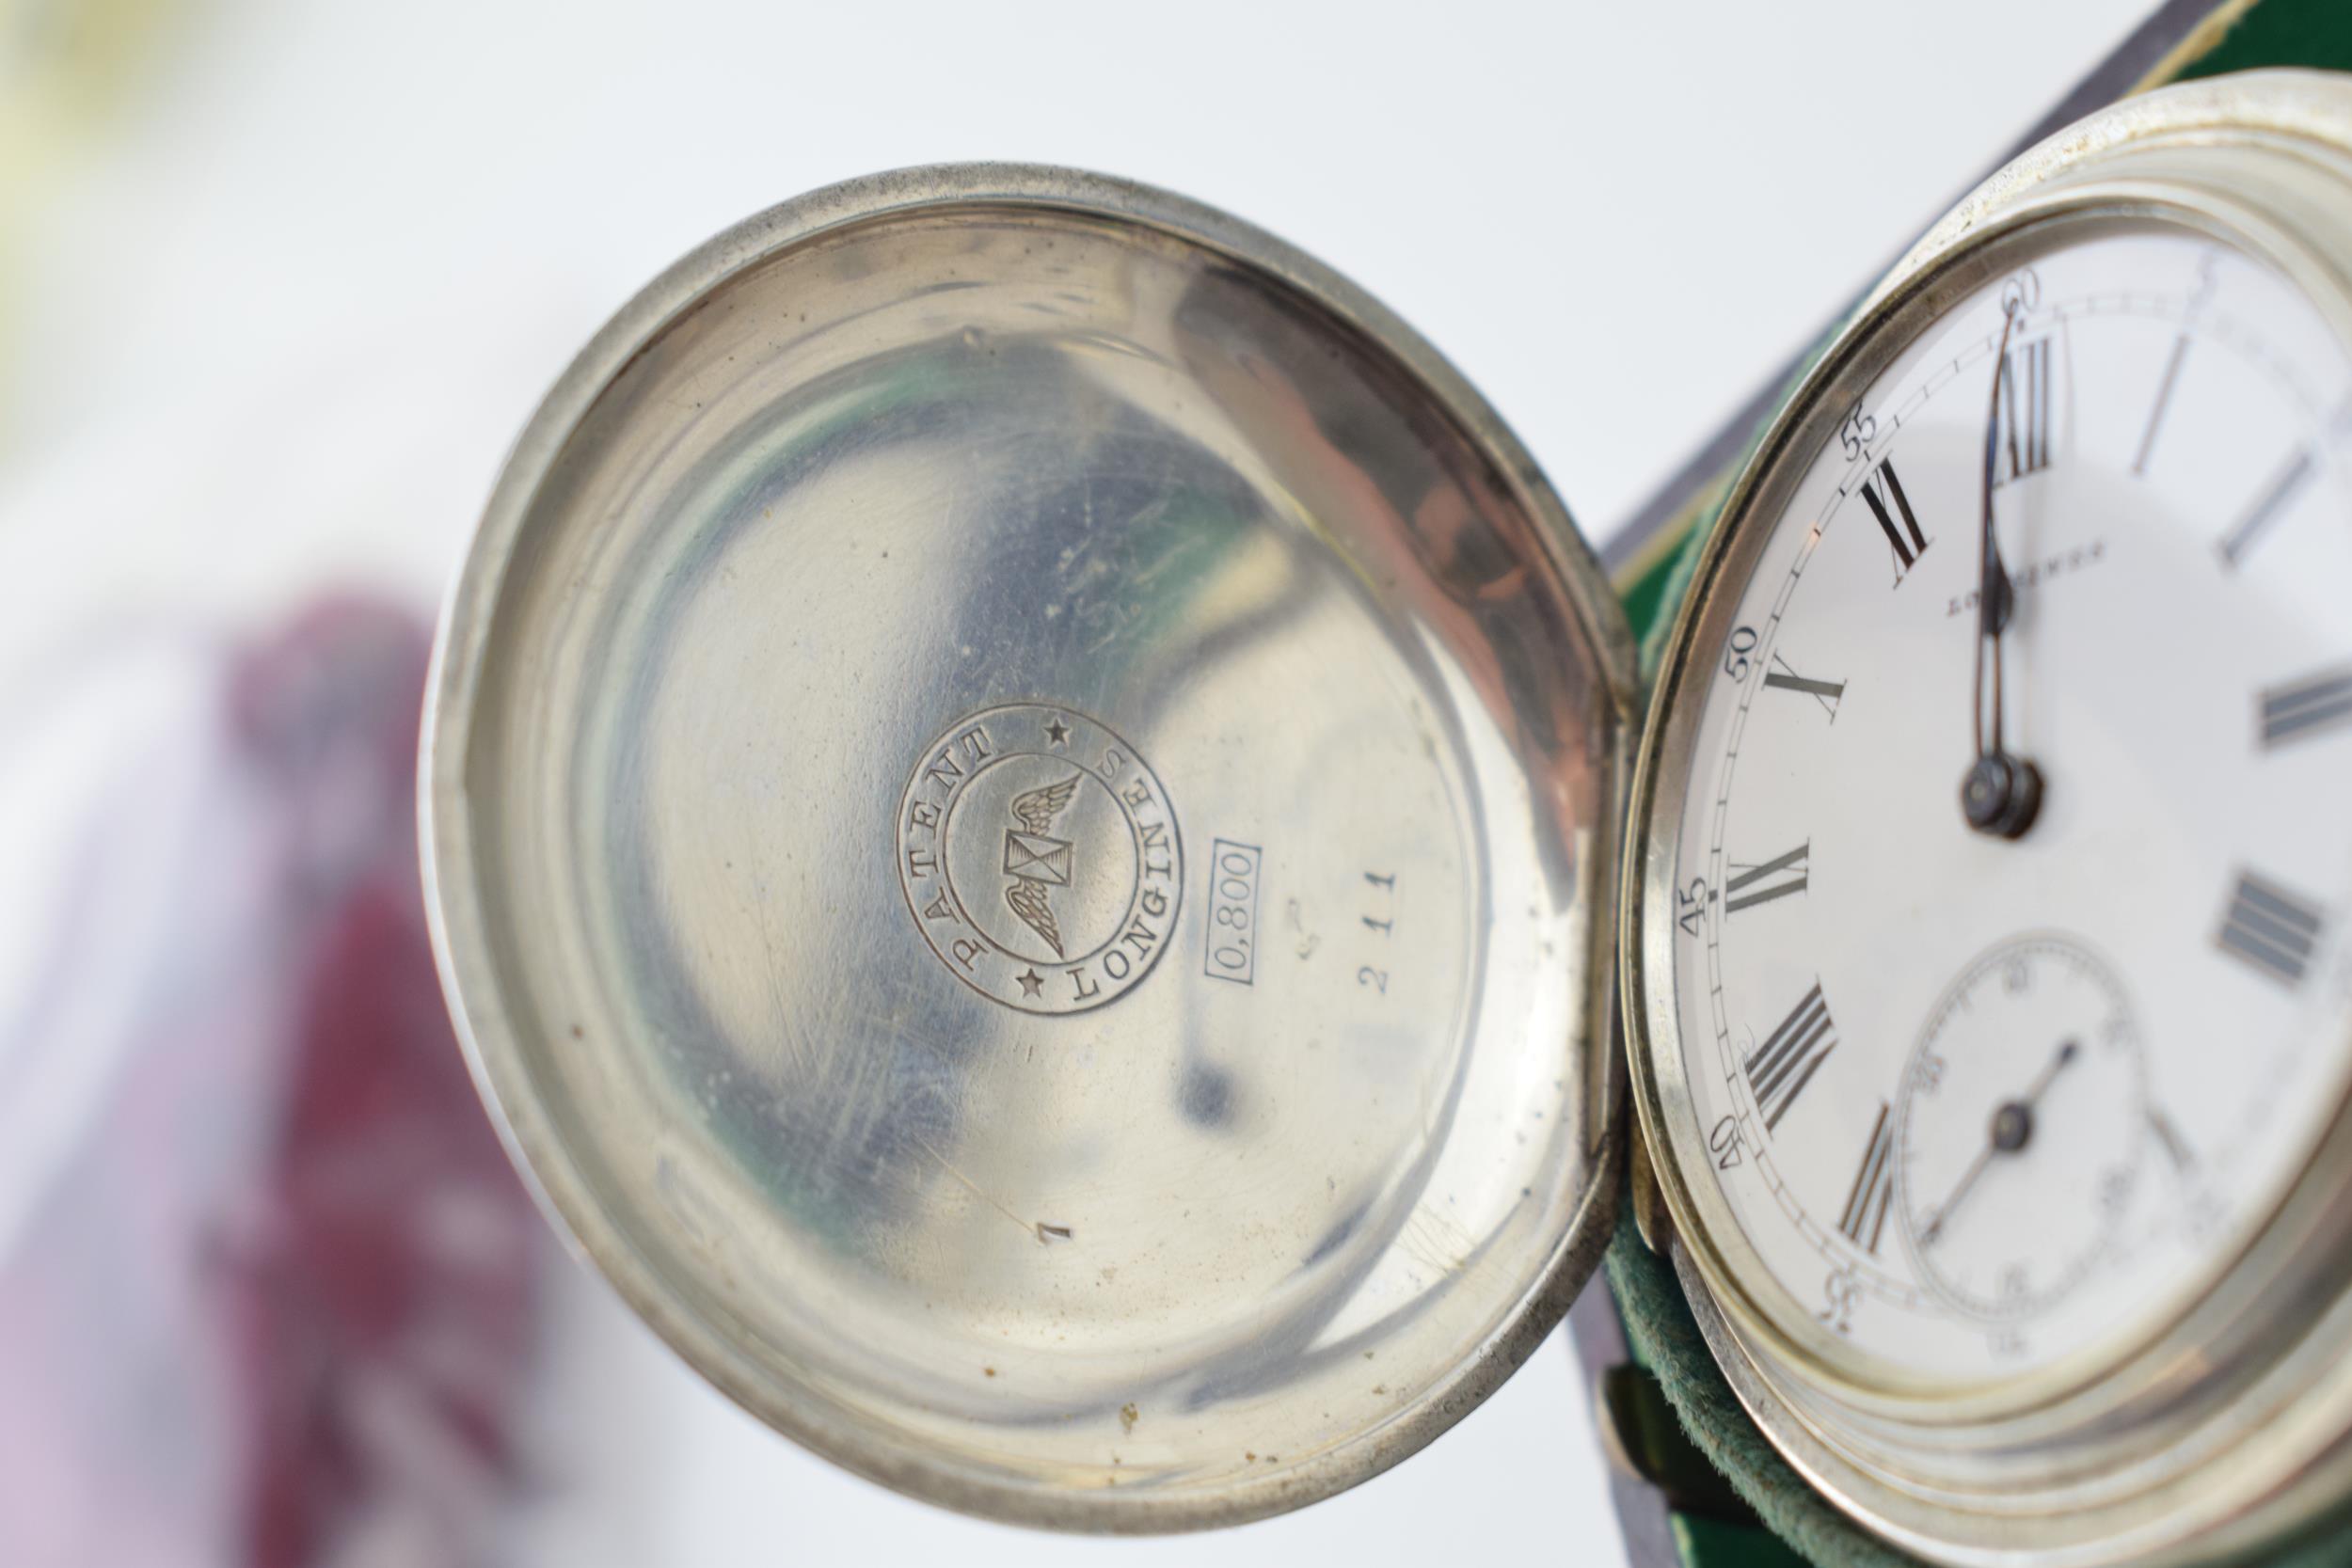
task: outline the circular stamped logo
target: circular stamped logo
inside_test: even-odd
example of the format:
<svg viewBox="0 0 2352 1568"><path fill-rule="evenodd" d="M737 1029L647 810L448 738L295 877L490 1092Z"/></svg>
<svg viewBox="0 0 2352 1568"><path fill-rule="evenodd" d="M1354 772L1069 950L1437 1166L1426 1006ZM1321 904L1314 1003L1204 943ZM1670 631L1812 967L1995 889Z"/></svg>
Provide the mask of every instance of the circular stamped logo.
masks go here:
<svg viewBox="0 0 2352 1568"><path fill-rule="evenodd" d="M1103 1006L1138 984L1171 941L1183 880L1182 848L1174 814L1160 781L1131 745L1101 723L1068 708L1019 703L977 712L957 721L927 748L905 789L897 820L897 867L910 910L927 943L959 978L991 999L1023 1011L1057 1016Z"/></svg>

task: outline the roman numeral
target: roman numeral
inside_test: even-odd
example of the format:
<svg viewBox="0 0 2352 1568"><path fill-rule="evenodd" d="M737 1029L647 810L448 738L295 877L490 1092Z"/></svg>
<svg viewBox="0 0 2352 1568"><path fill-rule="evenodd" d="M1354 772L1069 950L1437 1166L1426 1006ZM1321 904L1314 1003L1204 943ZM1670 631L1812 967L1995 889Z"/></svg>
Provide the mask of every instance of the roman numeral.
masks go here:
<svg viewBox="0 0 2352 1568"><path fill-rule="evenodd" d="M1774 1129L1836 1044L1833 1023L1818 982L1746 1063L1745 1072L1770 1132Z"/></svg>
<svg viewBox="0 0 2352 1568"><path fill-rule="evenodd" d="M1846 683L1820 680L1802 676L1775 652L1771 661L1775 668L1768 670L1762 682L1766 687L1794 691L1813 696L1823 707L1834 722Z"/></svg>
<svg viewBox="0 0 2352 1568"><path fill-rule="evenodd" d="M2222 949L2266 976L2291 987L2300 982L2315 954L2325 912L2298 895L2249 871L2241 874L2216 940Z"/></svg>
<svg viewBox="0 0 2352 1568"><path fill-rule="evenodd" d="M2287 686L2269 689L2259 694L2261 742L2267 749L2352 721L2352 666L2325 672Z"/></svg>
<svg viewBox="0 0 2352 1568"><path fill-rule="evenodd" d="M2002 418L1996 444L1995 484L2010 482L2044 469L2050 462L2051 377L2050 340L2045 338L2012 348L2002 363L1999 408Z"/></svg>
<svg viewBox="0 0 2352 1568"><path fill-rule="evenodd" d="M1883 1232L1895 1183L1894 1141L1890 1104L1883 1101L1837 1228L1853 1245L1875 1256Z"/></svg>
<svg viewBox="0 0 2352 1568"><path fill-rule="evenodd" d="M2227 564L2235 569L2261 534L2291 505L2314 470L2312 451L2306 446L2290 454L2273 474L2252 504L2222 539L2218 547Z"/></svg>
<svg viewBox="0 0 2352 1568"><path fill-rule="evenodd" d="M1923 532L1890 459L1883 462L1860 483L1861 493L1885 536L1895 557L1895 585L1899 587L1904 576L1931 543Z"/></svg>
<svg viewBox="0 0 2352 1568"><path fill-rule="evenodd" d="M1740 869L1740 863L1732 863L1736 873L1726 880L1723 888L1724 914L1736 913L1744 909L1805 891L1809 841L1766 863Z"/></svg>

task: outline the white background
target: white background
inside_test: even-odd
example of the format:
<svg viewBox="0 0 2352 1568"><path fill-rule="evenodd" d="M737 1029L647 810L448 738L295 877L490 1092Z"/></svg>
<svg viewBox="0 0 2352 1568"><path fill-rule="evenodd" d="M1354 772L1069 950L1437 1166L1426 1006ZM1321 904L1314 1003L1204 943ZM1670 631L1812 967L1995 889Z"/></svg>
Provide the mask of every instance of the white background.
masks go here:
<svg viewBox="0 0 2352 1568"><path fill-rule="evenodd" d="M986 157L1072 163L1168 185L1265 225L1354 277L1428 335L1502 410L1597 539L2141 16L2142 0L1980 0L1964 7L1847 0L1548 6L991 5L263 4L220 0L176 8L130 96L0 220L0 676L17 684L90 625L250 625L327 581L374 580L423 606L439 593L511 436L573 349L642 281L717 228L812 185L894 165ZM569 1568L853 1562L1416 1563L1484 1558L1610 1564L1620 1556L1579 1378L1556 1341L1486 1407L1403 1469L1308 1513L1219 1536L1151 1542L1067 1541L960 1520L842 1477L756 1427L682 1370L596 1286L565 1275L532 1466L542 1483L514 1525L508 1560ZM37 830L0 828L0 883L38 885ZM39 910L27 899L0 911L0 1018L8 1001L8 949Z"/></svg>

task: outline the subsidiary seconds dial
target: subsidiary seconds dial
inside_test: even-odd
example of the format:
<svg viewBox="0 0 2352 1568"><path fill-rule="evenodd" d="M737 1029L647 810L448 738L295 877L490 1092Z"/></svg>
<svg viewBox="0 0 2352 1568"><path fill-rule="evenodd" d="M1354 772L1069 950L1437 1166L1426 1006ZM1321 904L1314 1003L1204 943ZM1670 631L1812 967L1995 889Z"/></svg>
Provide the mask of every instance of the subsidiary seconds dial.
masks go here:
<svg viewBox="0 0 2352 1568"><path fill-rule="evenodd" d="M2139 1028L2121 982L2089 948L2060 935L2039 933L2003 942L1973 962L1937 1004L1903 1073L1896 1135L1898 1203L1914 1267L1943 1303L1994 1322L2029 1317L2047 1309L2106 1260L2135 1192L2149 1117ZM2035 1196L2033 1223L2014 1222L2021 1193Z"/></svg>
<svg viewBox="0 0 2352 1568"><path fill-rule="evenodd" d="M1795 453L1702 602L1659 809L1674 817L1672 1000L1691 1122L1684 1163L1730 1215L1759 1308L1828 1353L1943 1384L1986 1381L2111 1345L2196 1299L2276 1204L2344 1094L2345 923L2352 885L2352 489L2345 483L2352 368L2323 320L2283 277L2205 235L2146 219L2074 219L1997 250L1921 329L1854 359L1809 458ZM1993 761L2033 773L2030 801L1971 798Z"/></svg>

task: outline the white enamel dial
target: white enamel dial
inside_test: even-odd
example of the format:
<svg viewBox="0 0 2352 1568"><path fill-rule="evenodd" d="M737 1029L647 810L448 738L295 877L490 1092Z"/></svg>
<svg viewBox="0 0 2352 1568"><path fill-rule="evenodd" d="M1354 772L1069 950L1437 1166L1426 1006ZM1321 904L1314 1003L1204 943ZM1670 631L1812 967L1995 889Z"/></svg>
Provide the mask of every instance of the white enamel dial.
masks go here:
<svg viewBox="0 0 2352 1568"><path fill-rule="evenodd" d="M2193 1303L2268 1214L2345 1095L2344 1016L2352 969L2352 363L2317 311L2282 276L2203 234L2158 221L2059 224L1939 315L1851 397L1842 428L1810 454L1741 578L1714 587L1734 605L1698 647L1688 772L1659 786L1677 820L1671 990L1694 1122L1683 1179L1716 1186L1766 1278L1747 1282L1761 1308L1857 1358L1936 1384L1980 1385L2120 1345ZM2007 387L1994 435L1995 531L2016 605L2001 639L2005 744L2045 780L2039 814L2017 839L1971 831L1959 800L1975 743L1979 513L1997 343L2013 305Z"/></svg>

